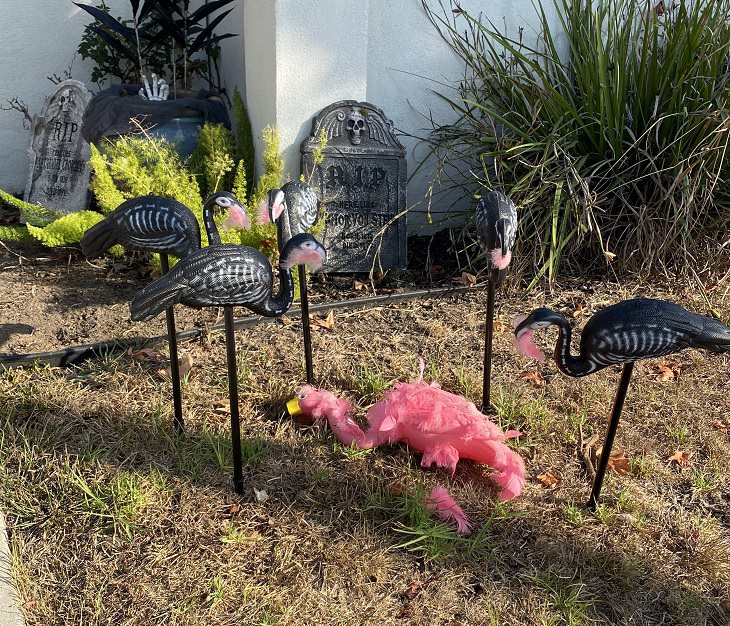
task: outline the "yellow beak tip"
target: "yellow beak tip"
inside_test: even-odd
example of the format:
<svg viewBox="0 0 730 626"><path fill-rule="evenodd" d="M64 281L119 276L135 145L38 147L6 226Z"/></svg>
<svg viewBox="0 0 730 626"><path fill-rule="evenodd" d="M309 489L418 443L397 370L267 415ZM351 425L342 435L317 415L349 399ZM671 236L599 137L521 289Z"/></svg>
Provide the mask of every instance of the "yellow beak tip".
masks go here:
<svg viewBox="0 0 730 626"><path fill-rule="evenodd" d="M298 415L302 413L302 411L300 407L298 398L293 398L286 403L286 409L289 415L293 417Z"/></svg>

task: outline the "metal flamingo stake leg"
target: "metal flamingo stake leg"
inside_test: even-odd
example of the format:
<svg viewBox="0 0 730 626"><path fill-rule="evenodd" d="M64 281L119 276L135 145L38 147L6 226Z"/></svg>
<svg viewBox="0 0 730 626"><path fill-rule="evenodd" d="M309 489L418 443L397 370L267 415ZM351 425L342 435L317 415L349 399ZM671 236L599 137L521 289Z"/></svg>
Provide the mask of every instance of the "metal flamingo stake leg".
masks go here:
<svg viewBox="0 0 730 626"><path fill-rule="evenodd" d="M182 401L181 382L177 346L177 342L174 310L172 306L166 308L166 322L168 338L173 396L174 420L175 429L178 433L182 433L184 429L184 420L182 410ZM163 275L169 273L169 261L167 253L160 253L161 270Z"/></svg>
<svg viewBox="0 0 730 626"><path fill-rule="evenodd" d="M312 350L311 341L311 333L308 302L306 274L305 266L301 265L298 268L298 275L300 291L300 298L302 319L303 337L307 384L314 385Z"/></svg>
<svg viewBox="0 0 730 626"><path fill-rule="evenodd" d="M319 204L317 196L313 188L307 184L299 181L288 181L281 189L275 188L269 190L266 201L262 208L262 212L259 217L261 223L277 223L277 243L280 251L292 237L307 232L316 223L319 213ZM303 337L307 384L314 384L311 338L305 268L299 265L298 274L302 315Z"/></svg>
<svg viewBox="0 0 730 626"><path fill-rule="evenodd" d="M233 306L224 306L224 313L226 344L229 400L230 406L233 467L233 480L235 492L239 494L243 494L243 480L239 408L236 351L234 325Z"/></svg>
<svg viewBox="0 0 730 626"><path fill-rule="evenodd" d="M617 430L624 403L634 366L635 361L631 361L624 364L618 388L616 393L605 439L600 456L592 489L587 505L590 510L595 511L597 506L611 451Z"/></svg>
<svg viewBox="0 0 730 626"><path fill-rule="evenodd" d="M483 375L483 389L482 412L487 414L491 409L490 393L491 389L491 367L492 355L493 333L493 324L496 286L494 281L488 281L487 302L487 306L485 332L485 345Z"/></svg>

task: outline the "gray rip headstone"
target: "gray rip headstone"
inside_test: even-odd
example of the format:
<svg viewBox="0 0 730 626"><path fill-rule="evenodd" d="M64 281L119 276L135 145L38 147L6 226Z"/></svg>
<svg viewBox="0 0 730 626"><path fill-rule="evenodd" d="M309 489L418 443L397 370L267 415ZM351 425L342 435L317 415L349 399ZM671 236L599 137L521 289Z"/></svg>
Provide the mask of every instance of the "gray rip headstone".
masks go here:
<svg viewBox="0 0 730 626"><path fill-rule="evenodd" d="M311 135L301 144L303 176L316 188L325 210L325 224L322 241L328 252L324 272L365 272L407 267L406 198L406 172L405 149L394 134L392 121L387 119L381 109L366 102L344 100L332 104L321 111L313 120ZM314 164L314 153L320 149L322 134L326 139L326 147L321 150L323 161Z"/></svg>
<svg viewBox="0 0 730 626"><path fill-rule="evenodd" d="M54 209L66 214L85 209L88 203L90 172L89 162L90 154L89 144L82 138L80 132L83 115L92 95L80 81L67 80L58 84L54 92L46 98L42 113L34 117L30 149L30 169L24 196L26 201Z"/></svg>

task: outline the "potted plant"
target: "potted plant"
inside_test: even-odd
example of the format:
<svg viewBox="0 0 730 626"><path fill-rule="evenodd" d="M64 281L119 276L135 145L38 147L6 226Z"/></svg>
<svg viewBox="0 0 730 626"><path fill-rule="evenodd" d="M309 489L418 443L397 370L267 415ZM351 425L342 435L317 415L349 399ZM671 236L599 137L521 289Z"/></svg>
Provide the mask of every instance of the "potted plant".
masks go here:
<svg viewBox="0 0 730 626"><path fill-rule="evenodd" d="M176 142L182 156L189 156L197 144L197 136L204 122L221 123L230 128L228 113L221 94L218 67L219 41L235 35L228 33L216 35L215 30L232 9L213 15L235 0L213 0L191 12L189 0L130 0L131 19L114 18L103 2L97 6L74 3L92 16L95 21L87 25L78 50L83 58L91 58L96 64L91 79L97 82L111 75L123 81L98 93L87 108L81 133L89 143L100 145L103 139L136 132L143 128L155 136L161 136ZM210 89L193 94L190 90L192 80L197 77L206 81ZM168 76L169 84L161 77Z"/></svg>

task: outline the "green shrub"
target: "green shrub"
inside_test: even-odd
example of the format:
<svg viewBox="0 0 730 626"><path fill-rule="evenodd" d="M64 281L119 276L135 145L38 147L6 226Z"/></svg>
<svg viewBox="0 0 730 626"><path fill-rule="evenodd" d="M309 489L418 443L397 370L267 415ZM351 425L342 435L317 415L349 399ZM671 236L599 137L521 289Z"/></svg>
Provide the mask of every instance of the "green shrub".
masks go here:
<svg viewBox="0 0 730 626"><path fill-rule="evenodd" d="M100 221L103 217L100 213L93 211L79 211L62 217L57 219L45 227L36 227L30 224L27 225L27 229L30 235L43 244L50 247L66 245L69 243L75 243L79 241L86 230Z"/></svg>
<svg viewBox="0 0 730 626"><path fill-rule="evenodd" d="M211 124L205 123L201 130L198 145L195 152L192 156L188 169L193 172L198 174L202 197L207 197L211 194L221 190L232 190L235 168L235 164L233 156L235 149L233 133L222 124ZM245 195L240 201L245 204Z"/></svg>
<svg viewBox="0 0 730 626"><path fill-rule="evenodd" d="M173 198L191 209L200 222L203 244L207 246L207 237L202 220L203 199L215 191L226 188L231 189L246 207L246 187L245 166L240 160L236 166L233 157L235 149L232 133L221 125L205 124L201 132L201 140L197 151L188 163L183 163L173 145L161 138L124 136L113 142L107 142L102 152L92 144L90 163L92 171L91 187L100 212L82 211L67 215L19 200L0 190L0 199L19 209L29 227L8 227L0 230L0 239L15 241L28 241L31 237L47 246L70 245L79 241L84 231L129 198L151 194ZM224 214L215 217L223 242L241 244L263 249L272 259L278 255L275 226L270 224L259 226L256 222L257 204L247 208L253 227L250 231L223 228ZM278 154L278 132L269 126L264 132L266 170L257 187L257 197L263 199L268 184L280 185L283 178L283 161Z"/></svg>
<svg viewBox="0 0 730 626"><path fill-rule="evenodd" d="M25 226L7 225L0 225L0 241L4 241L16 243L35 243L35 240L28 230Z"/></svg>
<svg viewBox="0 0 730 626"><path fill-rule="evenodd" d="M61 213L52 209L47 209L39 205L32 204L16 198L11 194L0 189L0 200L13 207L19 210L21 217L24 221L32 223L36 225L44 225L48 224L62 215Z"/></svg>
<svg viewBox="0 0 730 626"><path fill-rule="evenodd" d="M457 179L456 184L475 183L489 188L500 187L516 201L520 216L519 248L515 258L538 275L554 278L562 262L580 263L581 269L611 261L617 270L675 268L684 264L711 239L717 240L730 215L726 150L730 137L728 118L728 52L730 45L730 0L649 4L632 0L552 0L567 38L567 50L560 49L560 39L540 3L533 3L540 22L535 44L524 40L522 28L512 37L491 24L460 9L455 1L434 9L421 0L431 22L465 66L464 78L452 91L439 94L458 116L455 123L435 125L429 140L442 163L449 167L464 161L475 176Z"/></svg>

